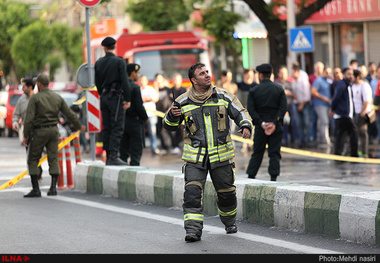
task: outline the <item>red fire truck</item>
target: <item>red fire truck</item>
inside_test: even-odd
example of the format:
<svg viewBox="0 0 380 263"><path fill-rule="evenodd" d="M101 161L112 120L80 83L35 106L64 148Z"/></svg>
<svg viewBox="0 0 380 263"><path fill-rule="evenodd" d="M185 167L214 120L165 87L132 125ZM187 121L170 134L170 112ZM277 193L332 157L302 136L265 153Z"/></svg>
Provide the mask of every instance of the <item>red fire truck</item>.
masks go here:
<svg viewBox="0 0 380 263"><path fill-rule="evenodd" d="M135 34L129 34L126 29L122 34L111 36L117 40L115 51L116 55L124 58L127 63L136 63L141 66L140 75L146 75L150 81L153 81L155 74L160 73L170 78L174 73L179 73L183 76L183 86L190 86L190 82L188 78L188 70L190 66L198 62L203 62L212 73L212 69L207 44L207 40L196 36L193 32L187 31L181 32L175 31L142 32ZM91 57L94 64L100 57L104 56L104 51L101 42L104 38L91 39ZM83 56L87 61L86 45L83 45Z"/></svg>

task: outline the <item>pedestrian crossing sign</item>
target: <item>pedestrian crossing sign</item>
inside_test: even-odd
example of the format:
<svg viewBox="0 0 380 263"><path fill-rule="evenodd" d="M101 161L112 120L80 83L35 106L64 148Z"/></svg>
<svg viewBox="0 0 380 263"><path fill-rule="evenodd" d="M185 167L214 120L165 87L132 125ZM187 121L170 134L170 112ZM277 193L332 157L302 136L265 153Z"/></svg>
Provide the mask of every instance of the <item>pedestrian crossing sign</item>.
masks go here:
<svg viewBox="0 0 380 263"><path fill-rule="evenodd" d="M297 52L310 52L314 51L314 41L313 28L311 27L300 27L298 28L290 29L290 51Z"/></svg>

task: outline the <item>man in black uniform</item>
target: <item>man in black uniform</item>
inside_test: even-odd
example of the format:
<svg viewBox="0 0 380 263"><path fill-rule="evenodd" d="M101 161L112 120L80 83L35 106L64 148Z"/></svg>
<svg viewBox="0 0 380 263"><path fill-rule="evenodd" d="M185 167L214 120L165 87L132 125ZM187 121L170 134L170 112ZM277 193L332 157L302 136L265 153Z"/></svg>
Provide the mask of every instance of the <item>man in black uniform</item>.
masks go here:
<svg viewBox="0 0 380 263"><path fill-rule="evenodd" d="M121 58L116 56L113 52L115 48L116 40L110 37L108 37L103 40L101 44L104 48L106 55L98 60L95 65L95 81L99 94L101 97L101 108L103 123L103 129L102 133L103 137L103 147L107 154L107 158L106 165L128 165L118 157L118 153L124 129L124 110L130 107L130 90L126 72L126 62Z"/></svg>
<svg viewBox="0 0 380 263"><path fill-rule="evenodd" d="M247 170L248 177L254 179L260 167L265 150L265 147L268 143L268 155L270 159L268 171L271 177L271 181L275 181L280 172L280 161L281 157L280 152L283 133L282 122L287 109L287 100L284 90L280 85L273 83L270 79L272 72L272 66L269 64L263 64L255 68L259 72L260 84L250 89L247 105L248 111L253 120L253 124L255 125L254 140L254 149Z"/></svg>
<svg viewBox="0 0 380 263"><path fill-rule="evenodd" d="M121 141L120 154L120 158L127 163L130 156L130 166L139 166L143 150L144 142L144 124L147 122L148 118L146 111L143 105L140 88L135 82L139 77L139 73L140 65L132 63L127 65L127 71L129 78L129 84L131 92L131 104L130 108L126 110L125 120L125 124L124 133Z"/></svg>

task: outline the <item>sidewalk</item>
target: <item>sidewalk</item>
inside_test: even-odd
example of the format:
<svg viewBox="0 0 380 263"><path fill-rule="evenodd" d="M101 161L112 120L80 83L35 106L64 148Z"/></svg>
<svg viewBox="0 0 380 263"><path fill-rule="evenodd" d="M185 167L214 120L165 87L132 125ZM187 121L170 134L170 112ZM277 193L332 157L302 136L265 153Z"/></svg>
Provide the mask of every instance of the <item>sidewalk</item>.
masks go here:
<svg viewBox="0 0 380 263"><path fill-rule="evenodd" d="M282 153L281 168L281 173L277 180L279 182L309 184L314 185L335 187L362 190L368 190L375 191L380 190L380 164L351 163L349 162L338 163L332 160L326 160L286 153ZM144 150L140 165L147 167L174 170L180 172L184 163L181 159L181 155L177 155L169 154L157 156L152 154L148 145ZM235 157L236 171L236 178L247 178L246 169L248 165L252 152L244 153L240 153L240 144L236 143ZM266 153L256 179L268 181L270 180L267 170L269 164L269 160ZM91 160L90 154L83 154L83 160ZM326 149L317 148L319 149L306 149L315 151L326 152Z"/></svg>

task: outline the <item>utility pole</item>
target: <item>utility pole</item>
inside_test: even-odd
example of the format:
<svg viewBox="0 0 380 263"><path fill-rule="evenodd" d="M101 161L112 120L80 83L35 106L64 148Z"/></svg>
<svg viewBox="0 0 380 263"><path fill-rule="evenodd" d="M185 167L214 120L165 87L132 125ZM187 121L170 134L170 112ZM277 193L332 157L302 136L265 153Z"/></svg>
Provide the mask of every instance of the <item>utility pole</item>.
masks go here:
<svg viewBox="0 0 380 263"><path fill-rule="evenodd" d="M294 28L296 27L295 16L295 1L293 0L287 0L287 24L288 44L288 52L287 63L288 71L290 72L292 64L297 61L296 57L296 53L291 51L290 50L291 45L290 40L290 29Z"/></svg>
<svg viewBox="0 0 380 263"><path fill-rule="evenodd" d="M93 78L91 68L92 64L91 59L91 46L90 44L91 40L89 19L90 21L89 8L90 8L95 6L101 2L101 0L78 0L78 1L81 5L85 7L85 11L86 21L85 23L86 27L86 38L87 54L88 76L88 82L90 87L94 87L94 83L92 82ZM91 157L92 161L95 161L96 157L95 150L96 145L95 138L95 132L91 132L89 129L89 125L88 124L88 129L90 133L90 139ZM86 98L89 98L89 90L86 90ZM88 112L88 106L87 109L87 116L89 115Z"/></svg>

